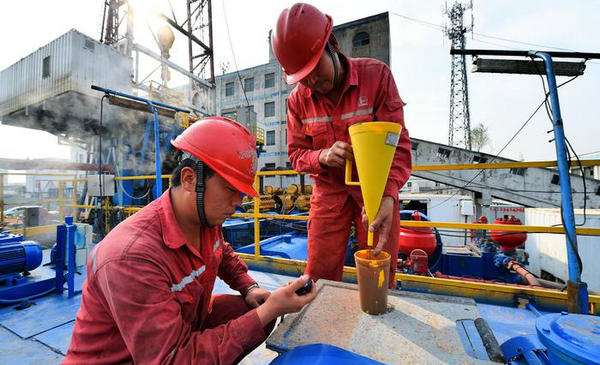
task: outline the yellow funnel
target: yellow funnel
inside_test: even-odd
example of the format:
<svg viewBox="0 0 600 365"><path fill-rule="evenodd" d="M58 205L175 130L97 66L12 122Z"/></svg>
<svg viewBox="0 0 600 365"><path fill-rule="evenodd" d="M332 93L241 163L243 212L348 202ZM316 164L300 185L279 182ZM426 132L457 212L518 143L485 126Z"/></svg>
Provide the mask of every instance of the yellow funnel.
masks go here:
<svg viewBox="0 0 600 365"><path fill-rule="evenodd" d="M357 167L359 182L351 182L352 161L346 160L345 183L349 185L356 185L361 186L362 195L369 224L374 220L379 209L389 173L390 168L393 160L402 126L398 123L386 122L367 122L353 125L348 129L350 136L354 157ZM368 246L373 246L373 233L368 231Z"/></svg>

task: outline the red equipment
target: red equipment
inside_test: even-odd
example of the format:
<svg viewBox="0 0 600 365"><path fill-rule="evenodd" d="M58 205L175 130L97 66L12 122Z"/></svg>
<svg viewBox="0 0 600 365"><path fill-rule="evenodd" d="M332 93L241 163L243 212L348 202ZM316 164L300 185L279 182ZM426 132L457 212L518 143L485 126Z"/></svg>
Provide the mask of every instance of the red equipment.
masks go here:
<svg viewBox="0 0 600 365"><path fill-rule="evenodd" d="M414 273L424 275L428 274L429 269L428 268L428 256L426 252L421 249L414 249L410 254L409 259L407 263L410 267Z"/></svg>
<svg viewBox="0 0 600 365"><path fill-rule="evenodd" d="M493 241L500 245L500 249L506 252L513 252L518 247L524 244L528 235L524 232L504 231L494 230L490 230L490 236ZM494 220L494 224L501 224L522 225L521 220L511 215L509 219L508 215L504 215L504 218L497 218Z"/></svg>
<svg viewBox="0 0 600 365"><path fill-rule="evenodd" d="M421 249L428 255L432 254L435 250L436 246L436 238L432 231L432 229L428 227L400 227L399 244L399 251L408 256L414 249ZM422 220L418 211L414 211L412 215L413 220L420 221Z"/></svg>
<svg viewBox="0 0 600 365"><path fill-rule="evenodd" d="M486 238L487 230L481 230L471 229L470 232L470 236L471 242L472 242L478 239L484 239ZM488 221L486 216L482 216L479 218L472 222L472 223L477 224L488 224Z"/></svg>

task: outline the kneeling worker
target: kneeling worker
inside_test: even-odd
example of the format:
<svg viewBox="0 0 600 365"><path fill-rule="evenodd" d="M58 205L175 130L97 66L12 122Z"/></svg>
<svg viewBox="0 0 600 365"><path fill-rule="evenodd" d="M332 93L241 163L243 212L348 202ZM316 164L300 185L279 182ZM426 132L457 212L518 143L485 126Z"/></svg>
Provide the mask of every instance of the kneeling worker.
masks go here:
<svg viewBox="0 0 600 365"><path fill-rule="evenodd" d="M213 117L195 123L171 143L182 152L180 163L173 173L172 187L159 198L120 224L95 247L87 261L88 276L83 288L81 307L77 315L71 342L64 364L112 364L116 363L161 364L199 364L214 363L227 364L237 362L259 345L271 331L278 316L298 311L315 297L316 289L301 297L294 292L306 284L308 277L303 277L271 293L259 287L247 272L247 266L237 257L229 244L224 242L221 226L241 202L241 193L258 196L252 185L255 176L257 160L253 135L245 128L229 119ZM217 276L242 295L211 295Z"/></svg>

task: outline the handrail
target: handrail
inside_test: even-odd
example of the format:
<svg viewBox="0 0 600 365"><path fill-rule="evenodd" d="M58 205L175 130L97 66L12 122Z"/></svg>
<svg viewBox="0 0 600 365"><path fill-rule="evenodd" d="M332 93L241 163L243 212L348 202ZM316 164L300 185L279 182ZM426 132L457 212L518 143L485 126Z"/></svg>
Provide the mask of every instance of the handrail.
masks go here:
<svg viewBox="0 0 600 365"><path fill-rule="evenodd" d="M452 170L490 169L526 168L533 167L553 167L557 166L557 161L534 161L530 162L511 162L489 163L465 164L435 165L421 165L412 167L412 171L429 171ZM580 160L581 166L600 166L600 159L594 159L592 160ZM578 161L572 161L570 166L574 167L578 167L579 165Z"/></svg>

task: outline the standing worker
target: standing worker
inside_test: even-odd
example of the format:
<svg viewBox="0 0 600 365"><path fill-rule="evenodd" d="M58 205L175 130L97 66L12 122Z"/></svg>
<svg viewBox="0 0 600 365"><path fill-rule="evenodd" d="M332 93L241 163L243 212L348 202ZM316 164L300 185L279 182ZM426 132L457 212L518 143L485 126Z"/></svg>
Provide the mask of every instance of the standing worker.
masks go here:
<svg viewBox="0 0 600 365"><path fill-rule="evenodd" d="M352 124L376 121L386 121L402 124L402 130L377 216L367 228L375 233L376 253L383 250L391 254L390 275L390 287L395 288L394 274L397 265L399 230L399 219L398 192L411 175L411 146L408 132L404 126L403 105L390 70L383 62L368 58L351 58L341 53L336 39L332 31L332 18L310 4L298 3L282 11L271 36L272 48L285 73L285 79L288 84L299 83L288 97L287 130L289 158L296 172L309 172L314 184L308 223L308 261L306 272L313 279L341 280L346 249L352 221L356 223L357 233L360 249L367 249L366 215L362 212L364 208L360 187L345 186L344 173L345 159L353 159L348 129Z"/></svg>
<svg viewBox="0 0 600 365"><path fill-rule="evenodd" d="M316 296L316 289L301 297L294 292L308 282L305 276L271 293L259 287L247 272L247 267L223 238L221 226L241 202L241 193L258 196L252 185L255 175L257 158L253 136L246 128L229 119L213 117L194 123L171 143L183 153L173 174L172 186L159 198L120 224L95 247L87 262L88 276L83 288L81 307L77 315L71 342L64 364L107 364L126 363L149 364L228 364L237 362L259 345L271 331L278 316L299 310ZM211 295L217 275L241 295Z"/></svg>

